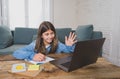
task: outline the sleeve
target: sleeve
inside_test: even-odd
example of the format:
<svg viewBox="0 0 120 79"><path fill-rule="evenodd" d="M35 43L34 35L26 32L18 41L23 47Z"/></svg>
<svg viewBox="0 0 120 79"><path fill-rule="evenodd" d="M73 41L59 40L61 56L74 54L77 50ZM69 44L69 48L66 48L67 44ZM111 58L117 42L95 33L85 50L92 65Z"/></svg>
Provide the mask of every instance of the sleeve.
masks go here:
<svg viewBox="0 0 120 79"><path fill-rule="evenodd" d="M18 59L23 59L32 60L34 55L35 55L36 52L34 51L35 45L35 41L26 46L17 50L13 52L13 56Z"/></svg>
<svg viewBox="0 0 120 79"><path fill-rule="evenodd" d="M74 51L75 45L75 44L72 46L68 46L60 42L58 42L58 47L56 53L62 53L60 52L68 53L72 53Z"/></svg>

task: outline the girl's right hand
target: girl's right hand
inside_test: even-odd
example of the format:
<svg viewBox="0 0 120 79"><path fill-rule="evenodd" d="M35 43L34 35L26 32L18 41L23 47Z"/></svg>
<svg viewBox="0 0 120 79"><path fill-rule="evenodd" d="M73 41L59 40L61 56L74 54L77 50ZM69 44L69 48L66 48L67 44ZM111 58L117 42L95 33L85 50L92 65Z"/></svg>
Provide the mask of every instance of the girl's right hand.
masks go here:
<svg viewBox="0 0 120 79"><path fill-rule="evenodd" d="M34 61L40 61L38 62L43 61L45 60L45 55L41 53L37 53L39 54L35 54L33 58Z"/></svg>
<svg viewBox="0 0 120 79"><path fill-rule="evenodd" d="M77 42L75 33L70 32L69 36L67 36L69 37L65 36L65 43L67 46L71 46Z"/></svg>

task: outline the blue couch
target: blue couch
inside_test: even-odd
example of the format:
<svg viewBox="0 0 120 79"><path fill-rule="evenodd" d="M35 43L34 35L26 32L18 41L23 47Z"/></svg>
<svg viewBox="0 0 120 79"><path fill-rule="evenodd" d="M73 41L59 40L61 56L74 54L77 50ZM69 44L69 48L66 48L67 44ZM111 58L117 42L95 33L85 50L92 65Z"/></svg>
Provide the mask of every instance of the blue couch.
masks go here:
<svg viewBox="0 0 120 79"><path fill-rule="evenodd" d="M0 55L3 54L12 54L13 52L14 51L29 44L30 43L34 40L35 40L37 35L36 35L38 30L34 28L25 28L19 27L21 28L15 28L15 30L13 31L9 31L11 30L7 28L9 27L3 26L5 27L1 26L0 25L0 29L3 31L0 31ZM79 41L82 41L92 39L96 39L101 38L103 37L102 32L98 31L94 31L93 28L94 28L93 25L80 25L74 30L73 30L70 28L56 28L57 38L58 36L59 41L64 42L62 43L66 42L63 40L65 40L65 36L68 36L71 31L76 33L77 37L78 42ZM100 57L102 55L101 51L100 53ZM3 43L4 42L6 43Z"/></svg>

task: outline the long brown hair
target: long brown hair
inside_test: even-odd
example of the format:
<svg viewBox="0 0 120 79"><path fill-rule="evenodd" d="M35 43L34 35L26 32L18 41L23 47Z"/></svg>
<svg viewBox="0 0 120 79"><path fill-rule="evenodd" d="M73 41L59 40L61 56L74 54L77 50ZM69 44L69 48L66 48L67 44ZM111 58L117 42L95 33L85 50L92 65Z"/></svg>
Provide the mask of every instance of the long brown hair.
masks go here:
<svg viewBox="0 0 120 79"><path fill-rule="evenodd" d="M38 31L36 42L35 49L36 52L37 50L37 53L41 53L46 54L46 50L45 45L43 41L43 38L41 38L43 33L49 30L52 30L54 32L55 36L51 44L51 48L49 52L50 53L55 53L55 52L57 48L58 43L58 39L56 37L56 32L54 27L53 24L47 21L43 21L40 25Z"/></svg>

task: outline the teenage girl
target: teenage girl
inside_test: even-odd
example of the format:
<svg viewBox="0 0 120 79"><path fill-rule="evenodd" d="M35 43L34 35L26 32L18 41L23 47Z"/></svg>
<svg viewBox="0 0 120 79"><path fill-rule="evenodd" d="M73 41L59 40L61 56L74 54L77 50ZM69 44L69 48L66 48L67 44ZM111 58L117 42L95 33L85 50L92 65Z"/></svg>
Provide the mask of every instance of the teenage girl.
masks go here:
<svg viewBox="0 0 120 79"><path fill-rule="evenodd" d="M37 36L37 39L30 44L26 46L15 51L14 50L13 56L18 59L24 59L38 61L43 61L45 59L45 55L47 54L54 53L58 53L65 52L63 53L73 52L75 45L76 41L77 43L76 36L74 33L70 32L69 36L67 36L69 37L65 36L65 44L64 44L59 41L58 40L56 37L56 32L54 27L53 24L48 21L45 21L40 24Z"/></svg>

